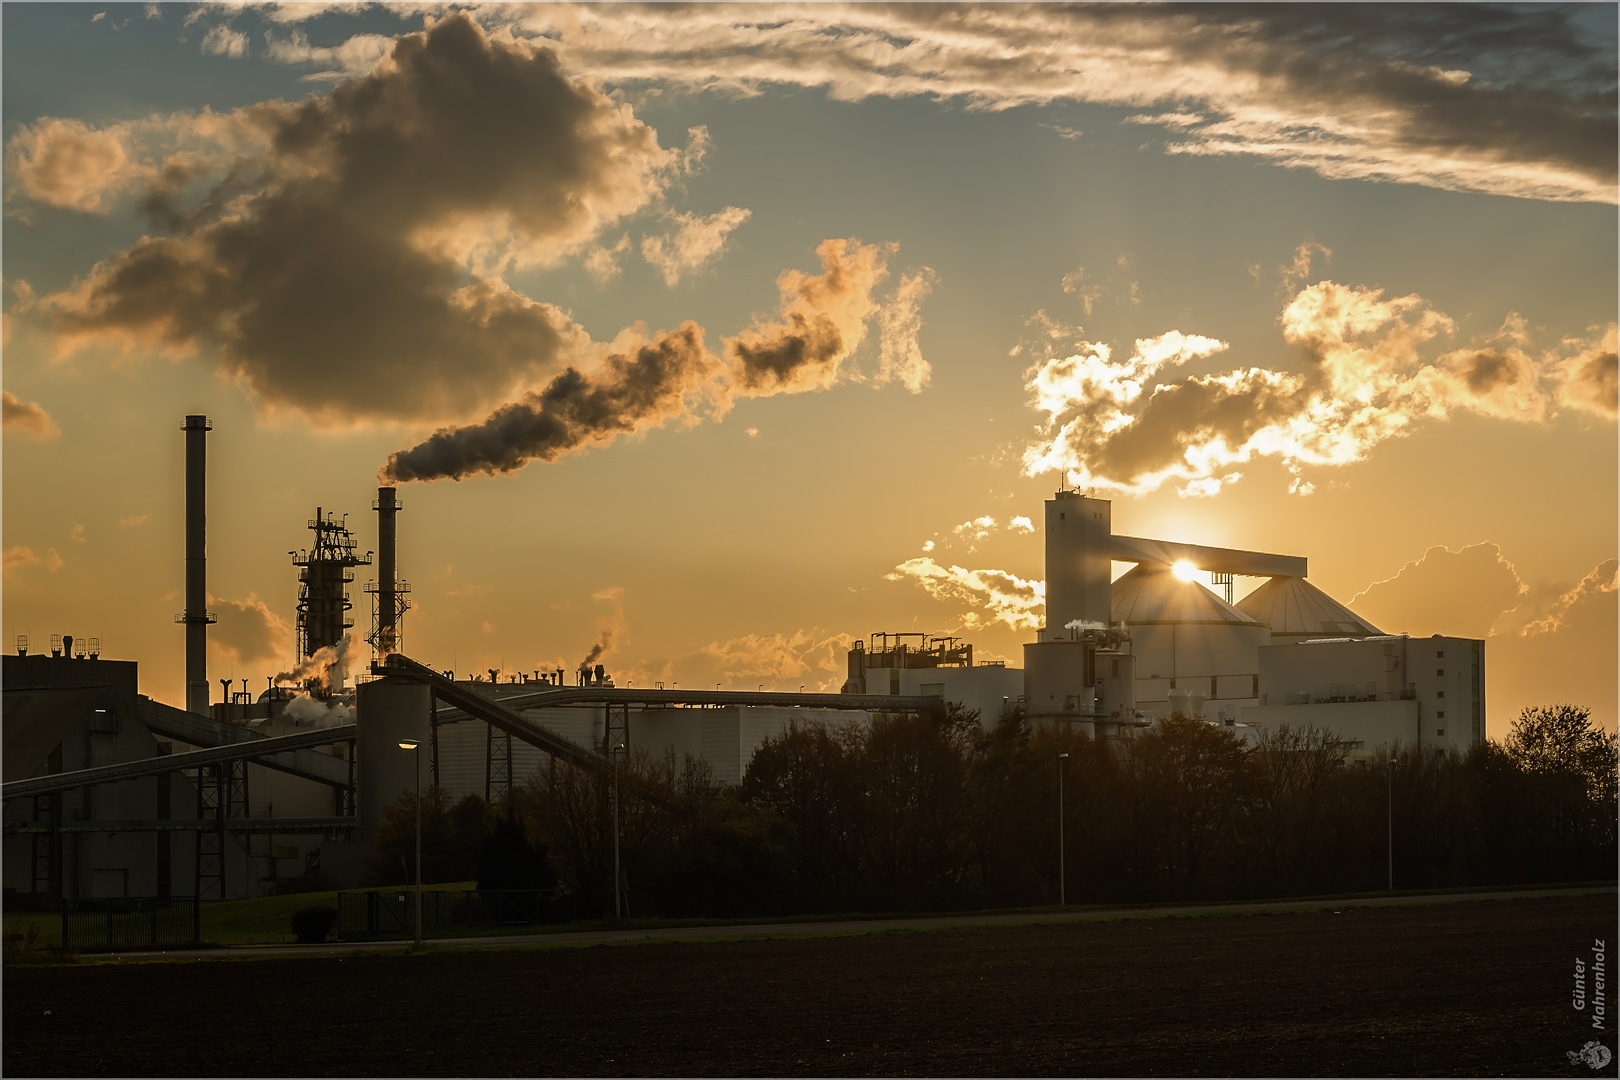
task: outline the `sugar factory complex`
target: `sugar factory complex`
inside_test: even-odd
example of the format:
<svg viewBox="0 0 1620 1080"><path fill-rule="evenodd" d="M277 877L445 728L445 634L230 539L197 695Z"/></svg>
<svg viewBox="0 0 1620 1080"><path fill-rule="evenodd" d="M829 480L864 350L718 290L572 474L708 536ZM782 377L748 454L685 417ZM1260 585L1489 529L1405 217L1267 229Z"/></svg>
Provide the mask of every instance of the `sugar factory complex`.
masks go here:
<svg viewBox="0 0 1620 1080"><path fill-rule="evenodd" d="M974 660L972 645L954 638L880 633L855 643L840 694L619 688L600 664L507 677L439 671L411 660L402 634L410 593L394 561L398 504L392 487L377 492L376 578L362 587L370 598L371 673L345 685L355 568L372 565L343 518L318 509L309 548L296 550L298 666L258 693L225 679L214 696L206 671L206 417L186 416L186 610L184 711L140 694L136 663L101 658L97 640L52 639L48 653L32 651L24 638L4 661L4 872L8 890L66 899L195 896L204 901L258 896L317 871L348 887L358 885L384 811L416 783L416 760L399 743L416 740L431 779L453 799L473 791L494 802L556 759L591 769L610 769L613 750L687 753L707 762L718 782L738 783L758 745L794 722L876 719L954 701L989 725L1017 710L1033 725L1068 725L1095 738L1122 743L1175 713L1227 727L1248 741L1281 723L1330 730L1363 759L1394 744L1462 751L1485 736L1483 644L1479 639L1389 636L1307 582L1307 559L1115 535L1108 501L1062 490L1045 503L1047 623L1023 649L1023 668ZM1232 589L1237 576L1267 579L1235 604ZM1193 579L1192 569L1211 572L1217 593ZM1135 566L1111 581L1112 562Z"/></svg>

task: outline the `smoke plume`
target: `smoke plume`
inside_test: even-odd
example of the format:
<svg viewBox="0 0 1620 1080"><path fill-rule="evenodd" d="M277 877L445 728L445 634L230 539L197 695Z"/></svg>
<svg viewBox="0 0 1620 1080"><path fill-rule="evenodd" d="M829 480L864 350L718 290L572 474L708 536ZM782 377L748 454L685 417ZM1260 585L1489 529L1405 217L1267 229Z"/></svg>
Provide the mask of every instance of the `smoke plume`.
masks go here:
<svg viewBox="0 0 1620 1080"><path fill-rule="evenodd" d="M678 420L689 423L724 415L736 398L806 392L864 378L848 362L873 321L881 325L881 354L875 384L898 380L916 393L926 384L930 370L917 342L922 320L918 311L934 277L928 268L906 275L888 300L873 295L887 274L886 261L898 246L864 244L856 239L829 239L816 248L824 272L815 276L791 269L778 276L779 306L775 319L756 318L749 329L724 341L729 365L706 351L703 329L690 320L673 332L661 332L629 352L613 354L593 373L570 367L543 389L498 409L480 424L441 429L419 445L393 454L379 472L381 482L427 481L509 473L537 460L546 461Z"/></svg>
<svg viewBox="0 0 1620 1080"><path fill-rule="evenodd" d="M724 342L733 364L729 381L736 396L764 396L829 388L839 381L844 366L866 335L867 321L879 310L872 290L887 274L886 262L898 245L865 245L856 240L828 239L816 248L824 273L814 276L787 269L776 279L781 298L775 319L756 319L752 327ZM909 303L918 286L912 285L902 303Z"/></svg>
<svg viewBox="0 0 1620 1080"><path fill-rule="evenodd" d="M308 693L299 693L287 702L283 716L299 726L314 727L331 727L352 723L354 719L354 708L336 701L326 702L317 700Z"/></svg>
<svg viewBox="0 0 1620 1080"><path fill-rule="evenodd" d="M346 682L353 649L358 639L351 634L343 637L336 645L322 647L289 670L277 674L272 681L279 686L304 686L328 692Z"/></svg>
<svg viewBox="0 0 1620 1080"><path fill-rule="evenodd" d="M622 600L623 590L618 587L611 587L593 594L592 599L610 601L614 607L611 614L598 619L599 637L579 665L579 669L583 671L595 664L598 660L614 651L617 639L624 626L624 617Z"/></svg>
<svg viewBox="0 0 1620 1080"><path fill-rule="evenodd" d="M672 333L662 333L630 354L609 355L599 371L587 376L571 366L542 389L497 410L481 424L440 430L419 446L392 454L379 475L382 482L463 478L479 473L509 473L535 460L548 461L591 445L605 445L621 435L662 427L667 421L688 415L694 405L709 395L712 377L720 365L705 349L702 329L690 321Z"/></svg>

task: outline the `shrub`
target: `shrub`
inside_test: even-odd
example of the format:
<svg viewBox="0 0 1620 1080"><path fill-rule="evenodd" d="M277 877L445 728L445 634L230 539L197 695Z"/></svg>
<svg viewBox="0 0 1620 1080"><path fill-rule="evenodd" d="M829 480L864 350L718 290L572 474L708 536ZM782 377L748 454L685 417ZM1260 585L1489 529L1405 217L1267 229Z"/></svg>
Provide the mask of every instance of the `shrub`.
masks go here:
<svg viewBox="0 0 1620 1080"><path fill-rule="evenodd" d="M336 925L339 917L337 910L327 905L316 905L300 909L291 916L291 927L299 943L318 943L326 940Z"/></svg>

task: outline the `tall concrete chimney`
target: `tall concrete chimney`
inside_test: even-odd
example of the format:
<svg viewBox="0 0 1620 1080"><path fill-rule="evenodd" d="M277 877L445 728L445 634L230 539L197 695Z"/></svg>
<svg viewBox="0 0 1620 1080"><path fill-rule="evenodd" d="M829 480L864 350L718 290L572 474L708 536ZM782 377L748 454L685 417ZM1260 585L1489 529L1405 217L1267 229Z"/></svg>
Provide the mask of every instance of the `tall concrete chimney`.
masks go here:
<svg viewBox="0 0 1620 1080"><path fill-rule="evenodd" d="M182 426L186 434L186 579L185 610L178 620L186 624L186 709L206 716L209 712L209 689L206 673L206 625L217 620L207 610L206 565L206 434L212 427L205 415L187 415Z"/></svg>
<svg viewBox="0 0 1620 1080"><path fill-rule="evenodd" d="M396 586L396 516L399 510L395 487L380 487L378 491L377 507L379 518L378 529L378 631L376 644L379 655L384 656L397 650L397 622L398 610Z"/></svg>

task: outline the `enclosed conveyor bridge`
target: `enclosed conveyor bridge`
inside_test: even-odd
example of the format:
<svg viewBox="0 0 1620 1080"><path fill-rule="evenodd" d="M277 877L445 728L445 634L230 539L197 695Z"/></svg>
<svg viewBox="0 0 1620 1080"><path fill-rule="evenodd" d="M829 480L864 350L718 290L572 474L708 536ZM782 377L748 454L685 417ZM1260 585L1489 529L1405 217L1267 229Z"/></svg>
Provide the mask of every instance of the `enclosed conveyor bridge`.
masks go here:
<svg viewBox="0 0 1620 1080"><path fill-rule="evenodd" d="M285 736L253 739L228 745L15 781L0 786L0 798L7 799L62 791L246 759L273 767L288 754L310 747L346 741L356 737L356 725L320 728ZM345 771L341 786L347 786L347 766L342 760L315 754ZM309 775L306 770L294 774L337 784L337 779Z"/></svg>

